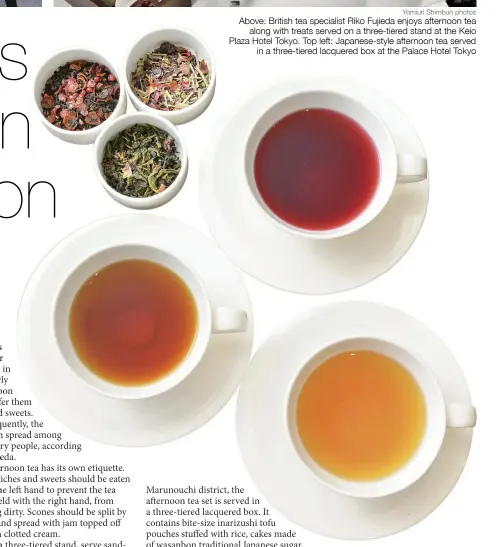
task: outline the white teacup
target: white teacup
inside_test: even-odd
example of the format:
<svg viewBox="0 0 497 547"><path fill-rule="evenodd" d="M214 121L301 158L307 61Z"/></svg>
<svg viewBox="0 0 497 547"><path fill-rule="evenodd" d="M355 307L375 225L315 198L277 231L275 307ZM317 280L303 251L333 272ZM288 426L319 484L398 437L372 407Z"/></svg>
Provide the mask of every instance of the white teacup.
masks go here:
<svg viewBox="0 0 497 547"><path fill-rule="evenodd" d="M284 229L298 235L314 239L330 239L348 235L366 226L381 212L388 202L397 183L410 183L424 181L427 177L427 161L425 157L411 154L398 153L393 138L383 120L366 106L351 97L331 91L302 91L287 97L266 110L254 126L248 138L245 149L245 173L252 194L259 205L272 221ZM335 111L347 116L360 125L374 142L378 156L380 169L376 192L368 205L361 213L348 223L336 228L327 230L310 230L297 227L284 221L269 208L258 191L254 175L254 162L257 149L262 138L275 123L294 112L309 109L326 109Z"/></svg>
<svg viewBox="0 0 497 547"><path fill-rule="evenodd" d="M152 397L166 392L185 380L193 371L201 361L207 349L212 334L242 332L247 329L247 316L246 311L222 307L212 308L207 291L202 281L194 271L173 255L155 246L131 245L109 247L102 249L74 268L62 286L56 298L53 315L53 329L59 348L66 363L78 377L94 390L110 397L122 399L139 399ZM78 357L71 342L69 328L69 320L72 303L81 286L96 272L112 263L129 259L139 259L152 261L170 269L178 275L189 288L196 304L198 320L196 337L188 354L170 373L147 385L135 386L122 386L107 381L94 374Z"/></svg>
<svg viewBox="0 0 497 547"><path fill-rule="evenodd" d="M447 428L463 428L474 427L476 423L476 412L473 407L455 402L446 403L436 379L429 369L414 356L402 348L384 340L364 338L360 339L347 339L317 351L302 367L296 376L288 394L288 402L286 411L287 429L294 447L303 463L310 469L313 474L339 494L357 498L378 498L390 495L406 489L420 479L431 466L441 449ZM404 367L414 378L423 394L426 408L426 426L423 438L417 450L410 460L401 468L383 479L371 481L359 481L345 480L329 472L317 464L308 453L303 445L297 430L296 419L296 410L298 397L304 384L311 373L328 358L341 353L354 350L369 350L388 356Z"/></svg>

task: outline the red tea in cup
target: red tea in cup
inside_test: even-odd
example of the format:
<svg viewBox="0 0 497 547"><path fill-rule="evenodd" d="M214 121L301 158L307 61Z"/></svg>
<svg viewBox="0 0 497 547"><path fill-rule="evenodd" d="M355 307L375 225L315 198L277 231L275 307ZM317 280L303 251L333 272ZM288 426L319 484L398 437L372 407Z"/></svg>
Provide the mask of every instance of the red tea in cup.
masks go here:
<svg viewBox="0 0 497 547"><path fill-rule="evenodd" d="M281 220L295 227L306 230L323 231L339 228L354 220L367 208L377 189L380 173L380 163L376 146L367 132L353 119L339 112L321 108L295 111L281 119L268 130L258 144L254 162L254 176L257 189L266 206Z"/></svg>

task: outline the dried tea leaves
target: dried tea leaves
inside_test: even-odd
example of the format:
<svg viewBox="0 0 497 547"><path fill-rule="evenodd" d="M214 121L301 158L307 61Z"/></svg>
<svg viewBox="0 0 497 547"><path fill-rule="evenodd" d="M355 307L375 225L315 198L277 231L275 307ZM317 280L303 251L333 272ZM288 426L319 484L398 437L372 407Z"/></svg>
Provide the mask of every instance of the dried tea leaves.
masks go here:
<svg viewBox="0 0 497 547"><path fill-rule="evenodd" d="M205 60L198 61L195 55L183 47L174 45L165 41L161 46L138 61L136 68L131 75L131 88L133 92L142 102L155 109L165 111L181 110L193 104L201 98L210 83L210 71Z"/></svg>
<svg viewBox="0 0 497 547"><path fill-rule="evenodd" d="M76 60L59 67L47 81L42 93L41 104L43 114L49 122L59 128L71 131L79 131L89 129L99 125L109 117L116 108L120 95L120 85L107 66L82 60Z"/></svg>
<svg viewBox="0 0 497 547"><path fill-rule="evenodd" d="M146 198L162 192L172 184L180 172L181 162L174 139L166 132L150 124L136 124L122 131L106 144L102 165L103 175L109 186L123 195L131 197Z"/></svg>

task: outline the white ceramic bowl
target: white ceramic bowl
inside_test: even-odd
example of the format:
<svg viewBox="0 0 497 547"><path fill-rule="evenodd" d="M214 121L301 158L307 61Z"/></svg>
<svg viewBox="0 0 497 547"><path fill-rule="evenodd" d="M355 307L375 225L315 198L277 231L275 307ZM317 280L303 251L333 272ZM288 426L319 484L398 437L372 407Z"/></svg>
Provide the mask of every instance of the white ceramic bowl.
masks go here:
<svg viewBox="0 0 497 547"><path fill-rule="evenodd" d="M128 95L135 108L139 111L158 114L176 125L187 123L195 119L205 111L211 102L214 95L216 82L216 74L214 60L201 38L191 31L178 28L166 28L154 31L142 37L130 50L125 60L125 84ZM206 90L200 99L193 104L181 110L173 111L163 111L154 109L143 103L133 92L130 85L131 74L136 67L138 61L146 54L158 48L164 42L169 42L176 45L185 47L195 55L199 61L204 59L209 67L210 75L210 81Z"/></svg>
<svg viewBox="0 0 497 547"><path fill-rule="evenodd" d="M102 185L109 195L119 203L130 208L143 210L155 208L165 204L176 196L185 182L188 170L188 159L185 144L176 127L167 119L148 113L139 112L122 116L107 124L95 142L93 158L95 171ZM125 196L109 186L103 175L101 166L107 142L125 129L135 124L144 124L144 123L152 125L166 132L175 140L181 163L180 171L174 182L164 191L153 196L142 198Z"/></svg>
<svg viewBox="0 0 497 547"><path fill-rule="evenodd" d="M66 49L60 51L52 56L42 65L37 74L34 81L34 98L41 121L52 134L65 141L76 144L93 144L103 128L113 120L125 113L127 101L125 87L116 70L108 60L98 53L91 50L83 49ZM96 62L107 66L121 85L120 92L120 97L115 109L106 121L100 125L83 131L71 131L59 128L47 121L43 114L41 104L41 98L43 90L47 81L59 67L67 63L76 60L83 60Z"/></svg>

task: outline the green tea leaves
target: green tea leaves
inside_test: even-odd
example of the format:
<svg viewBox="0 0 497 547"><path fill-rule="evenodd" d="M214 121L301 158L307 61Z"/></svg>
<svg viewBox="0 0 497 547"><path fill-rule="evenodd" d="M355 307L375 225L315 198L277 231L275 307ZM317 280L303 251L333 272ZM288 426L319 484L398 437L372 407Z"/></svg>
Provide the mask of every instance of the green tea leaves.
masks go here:
<svg viewBox="0 0 497 547"><path fill-rule="evenodd" d="M122 131L106 144L102 166L103 175L109 186L125 196L143 198L155 195L167 189L175 180L181 170L181 162L174 139L164 131L150 124L135 124Z"/></svg>

